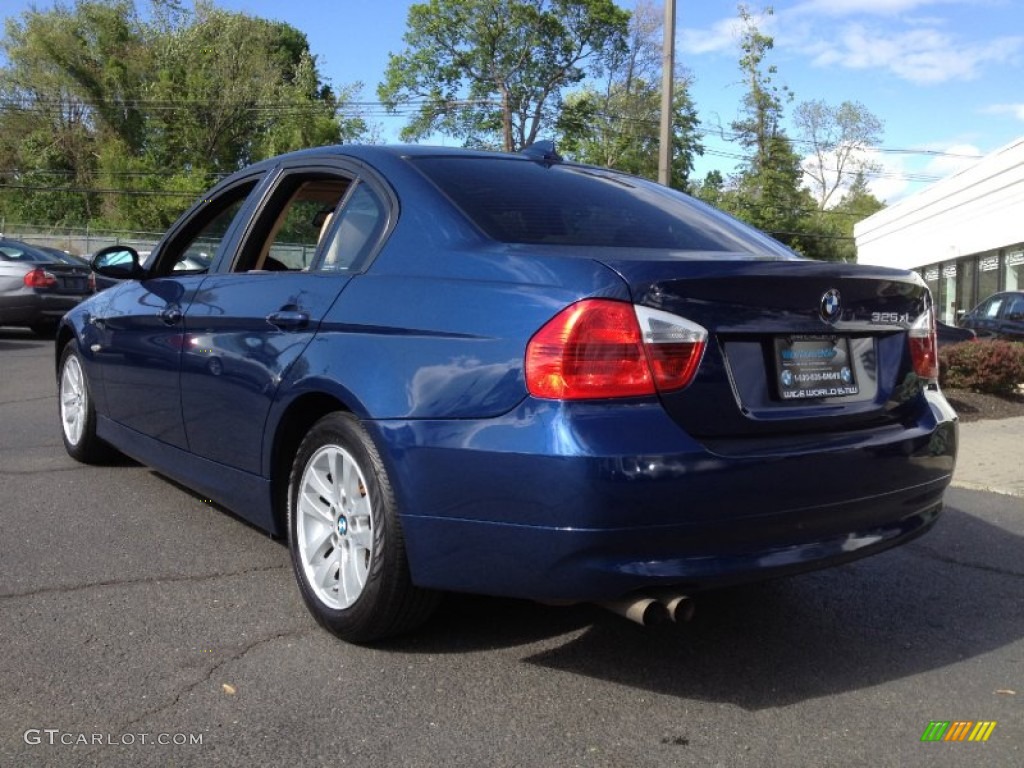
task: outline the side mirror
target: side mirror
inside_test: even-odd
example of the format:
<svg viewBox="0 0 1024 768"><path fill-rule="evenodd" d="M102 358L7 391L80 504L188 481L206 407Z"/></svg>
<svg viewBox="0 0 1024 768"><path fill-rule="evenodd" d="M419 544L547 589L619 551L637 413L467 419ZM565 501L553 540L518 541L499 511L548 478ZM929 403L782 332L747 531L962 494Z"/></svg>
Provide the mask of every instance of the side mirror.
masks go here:
<svg viewBox="0 0 1024 768"><path fill-rule="evenodd" d="M91 269L99 275L119 280L140 279L144 274L139 256L136 250L127 246L116 245L98 250L91 261Z"/></svg>

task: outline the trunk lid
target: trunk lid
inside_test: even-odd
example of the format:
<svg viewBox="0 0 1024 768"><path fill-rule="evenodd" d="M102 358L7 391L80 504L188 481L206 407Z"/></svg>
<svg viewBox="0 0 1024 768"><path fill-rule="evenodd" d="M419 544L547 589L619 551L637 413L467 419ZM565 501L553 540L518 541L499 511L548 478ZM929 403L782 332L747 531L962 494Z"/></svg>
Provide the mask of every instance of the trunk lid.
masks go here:
<svg viewBox="0 0 1024 768"><path fill-rule="evenodd" d="M708 345L696 379L684 390L661 395L666 410L695 438L734 438L806 433L898 424L912 418L924 402L916 396L925 382L914 375L907 339L908 328L931 306L927 288L916 275L901 270L807 261L722 260L722 253L713 260L602 260L629 284L635 303L670 312L702 325L709 333Z"/></svg>
<svg viewBox="0 0 1024 768"><path fill-rule="evenodd" d="M46 271L54 275L57 281L56 285L49 289L50 293L65 295L86 295L90 293L88 281L90 270L87 266L75 266L67 264L50 263L41 265Z"/></svg>

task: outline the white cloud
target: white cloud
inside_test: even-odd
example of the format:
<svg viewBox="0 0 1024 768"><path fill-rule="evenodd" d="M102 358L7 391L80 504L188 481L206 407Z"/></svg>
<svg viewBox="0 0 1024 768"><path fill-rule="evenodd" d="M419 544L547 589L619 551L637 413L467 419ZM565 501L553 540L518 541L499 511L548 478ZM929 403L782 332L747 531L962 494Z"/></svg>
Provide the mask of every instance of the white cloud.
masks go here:
<svg viewBox="0 0 1024 768"><path fill-rule="evenodd" d="M994 115L1008 114L1021 121L1024 121L1024 103L1018 103L1016 104L998 104L992 105L982 110L982 114L996 114Z"/></svg>
<svg viewBox="0 0 1024 768"><path fill-rule="evenodd" d="M982 151L975 145L959 142L925 144L903 153L884 152L872 149L867 152L866 158L881 166L881 170L869 176L868 189L879 199L892 204L944 178L967 168L976 163L982 156ZM931 158L925 162L921 158L930 154Z"/></svg>
<svg viewBox="0 0 1024 768"><path fill-rule="evenodd" d="M953 80L970 80L976 78L982 65L988 62L1005 62L1015 57L1024 47L1024 36L1004 37L983 43L961 44L946 34L934 29L920 28L894 34L871 30L861 24L851 24L843 32L838 43L828 50L819 50L812 62L818 66L840 66L850 69L887 69L899 78L921 85L937 84Z"/></svg>
<svg viewBox="0 0 1024 768"><path fill-rule="evenodd" d="M955 144L946 146L941 150L944 154L933 157L926 165L923 170L924 174L944 177L952 175L973 165L982 157L982 152L978 147L968 144Z"/></svg>
<svg viewBox="0 0 1024 768"><path fill-rule="evenodd" d="M885 154L872 150L866 153L869 160L881 166L881 170L869 177L868 186L869 191L878 199L890 204L908 195L912 190L905 156Z"/></svg>
<svg viewBox="0 0 1024 768"><path fill-rule="evenodd" d="M834 16L842 16L856 14L869 15L895 15L931 5L948 4L958 0L807 0L793 7L793 12L806 12Z"/></svg>
<svg viewBox="0 0 1024 768"><path fill-rule="evenodd" d="M739 42L745 25L737 16L723 19L704 29L684 28L679 36L678 43L680 49L685 53L696 54L714 53L726 51L732 53L738 51ZM768 15L751 12L751 20L761 33L773 36L776 25L776 16Z"/></svg>

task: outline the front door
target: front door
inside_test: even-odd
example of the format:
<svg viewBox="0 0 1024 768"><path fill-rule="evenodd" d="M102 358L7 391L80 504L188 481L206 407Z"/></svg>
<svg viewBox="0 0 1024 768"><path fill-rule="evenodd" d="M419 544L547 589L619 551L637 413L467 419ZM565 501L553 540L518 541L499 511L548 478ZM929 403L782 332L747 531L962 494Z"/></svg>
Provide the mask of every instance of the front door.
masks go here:
<svg viewBox="0 0 1024 768"><path fill-rule="evenodd" d="M185 312L202 290L210 265L226 245L250 194L261 180L255 176L243 180L200 204L177 224L155 251L145 279L118 284L104 292L106 302L97 302L97 311L90 321L97 329L100 342L95 350L96 360L102 367L102 380L109 417L122 425L176 447L187 448L180 398L180 364L183 345Z"/></svg>

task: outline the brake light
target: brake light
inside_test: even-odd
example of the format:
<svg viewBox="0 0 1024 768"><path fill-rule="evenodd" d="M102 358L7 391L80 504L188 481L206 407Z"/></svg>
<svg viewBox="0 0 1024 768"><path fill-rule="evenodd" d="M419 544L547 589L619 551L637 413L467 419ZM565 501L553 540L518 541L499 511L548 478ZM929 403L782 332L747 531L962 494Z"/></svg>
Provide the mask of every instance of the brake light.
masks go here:
<svg viewBox="0 0 1024 768"><path fill-rule="evenodd" d="M90 272L87 279L88 291L91 293L95 293L97 288L96 281L96 276L94 272Z"/></svg>
<svg viewBox="0 0 1024 768"><path fill-rule="evenodd" d="M535 397L570 400L646 396L682 388L693 379L703 353L708 333L701 327L669 313L607 299L588 299L569 306L549 321L531 339L526 349L525 372L528 390Z"/></svg>
<svg viewBox="0 0 1024 768"><path fill-rule="evenodd" d="M41 267L37 267L26 274L23 279L24 284L28 287L33 288L49 288L57 285L57 280L55 276Z"/></svg>
<svg viewBox="0 0 1024 768"><path fill-rule="evenodd" d="M908 338L912 362L915 372L919 377L932 380L937 379L939 374L938 367L937 342L934 309L930 306L912 325L908 333Z"/></svg>

